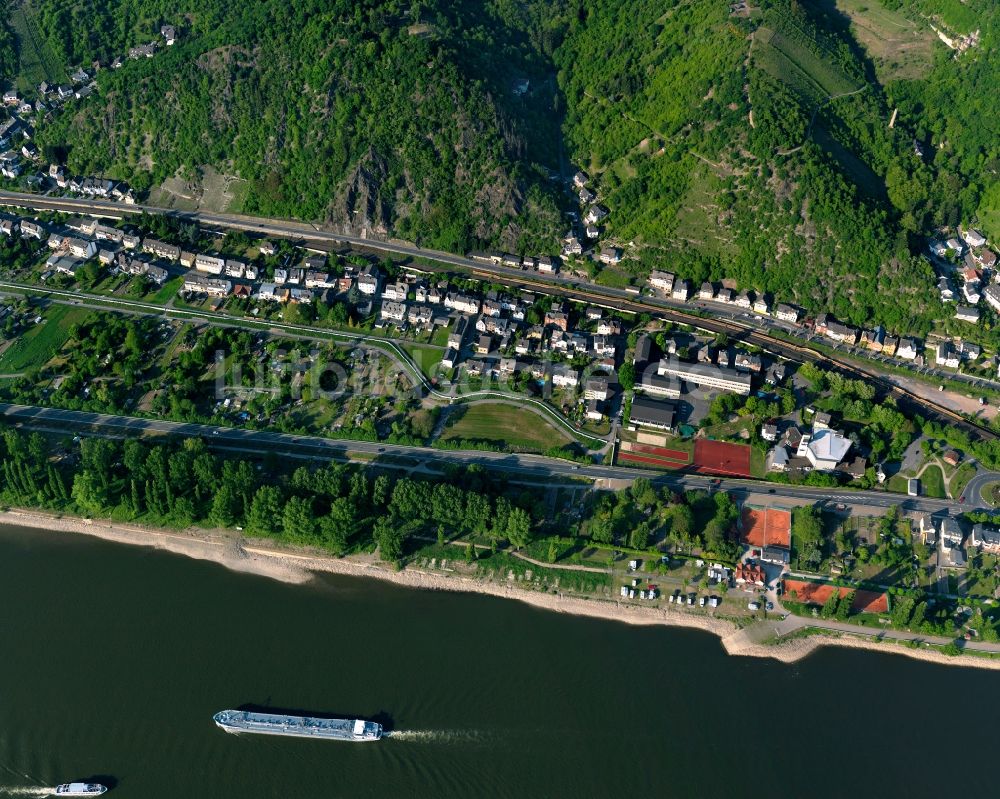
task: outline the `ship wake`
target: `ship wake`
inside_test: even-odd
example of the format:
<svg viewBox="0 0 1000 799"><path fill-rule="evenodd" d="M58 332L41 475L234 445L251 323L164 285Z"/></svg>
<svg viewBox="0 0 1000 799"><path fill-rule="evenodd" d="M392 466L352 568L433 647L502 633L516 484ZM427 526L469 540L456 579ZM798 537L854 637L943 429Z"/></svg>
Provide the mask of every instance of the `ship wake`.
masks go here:
<svg viewBox="0 0 1000 799"><path fill-rule="evenodd" d="M434 743L476 743L485 741L487 737L481 730L394 730L385 732L383 736L393 740Z"/></svg>
<svg viewBox="0 0 1000 799"><path fill-rule="evenodd" d="M13 797L29 797L33 796L40 797L52 796L55 792L55 788L49 787L19 786L0 786L0 797L10 796Z"/></svg>

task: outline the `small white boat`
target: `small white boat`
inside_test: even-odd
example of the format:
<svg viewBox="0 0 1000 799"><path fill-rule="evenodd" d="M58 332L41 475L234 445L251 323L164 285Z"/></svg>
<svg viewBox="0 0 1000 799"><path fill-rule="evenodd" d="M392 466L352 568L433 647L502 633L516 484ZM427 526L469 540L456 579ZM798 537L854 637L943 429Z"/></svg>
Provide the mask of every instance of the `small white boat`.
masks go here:
<svg viewBox="0 0 1000 799"><path fill-rule="evenodd" d="M96 796L103 794L108 790L105 786L95 783L74 782L70 783L62 784L56 787L55 792L57 796L73 797Z"/></svg>

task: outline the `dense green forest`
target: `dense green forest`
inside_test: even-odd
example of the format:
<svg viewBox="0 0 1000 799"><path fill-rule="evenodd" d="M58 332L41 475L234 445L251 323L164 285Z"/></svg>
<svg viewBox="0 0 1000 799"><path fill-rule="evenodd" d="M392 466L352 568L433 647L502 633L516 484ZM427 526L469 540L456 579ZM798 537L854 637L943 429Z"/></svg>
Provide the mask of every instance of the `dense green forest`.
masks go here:
<svg viewBox="0 0 1000 799"><path fill-rule="evenodd" d="M931 268L918 255L935 228L976 222L1000 239L1000 65L996 31L1000 8L990 0L816 0L762 0L745 13L717 0L434 0L405 4L398 0L299 0L228 4L218 0L103 0L24 0L46 49L65 67L109 59L156 37L161 23L172 22L181 31L177 45L98 76L99 94L38 128L39 141L77 173L107 172L147 189L178 173L194 178L206 164L250 181L244 209L262 214L291 215L396 235L452 250L488 245L539 252L554 250L566 226L560 213L576 205L557 179L582 166L610 211L607 234L629 247L624 269L637 279L655 264L696 280L727 278L858 324L878 321L899 332L925 333L947 313L937 300ZM936 29L955 39L979 31L976 45L958 54L939 40Z"/></svg>

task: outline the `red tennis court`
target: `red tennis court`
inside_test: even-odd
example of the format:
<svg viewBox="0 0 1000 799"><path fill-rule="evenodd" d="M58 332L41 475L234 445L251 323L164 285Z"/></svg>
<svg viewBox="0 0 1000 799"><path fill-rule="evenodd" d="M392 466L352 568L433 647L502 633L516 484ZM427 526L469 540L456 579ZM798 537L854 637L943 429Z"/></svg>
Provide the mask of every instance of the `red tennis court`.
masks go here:
<svg viewBox="0 0 1000 799"><path fill-rule="evenodd" d="M729 476L746 477L751 477L750 467L751 447L746 445L703 439L696 439L694 450L694 465L695 471Z"/></svg>
<svg viewBox="0 0 1000 799"><path fill-rule="evenodd" d="M626 461L648 465L663 469L678 469L683 468L686 464L676 462L643 455L634 454L626 451L619 451L618 456L618 461Z"/></svg>
<svg viewBox="0 0 1000 799"><path fill-rule="evenodd" d="M785 579L784 584L785 595L802 602L819 605L823 605L835 590L839 592L841 597L848 595L852 589L843 586L839 587L821 583L816 583L800 580L793 580ZM885 593L862 590L857 590L852 603L852 609L857 612L880 613L888 613L888 598Z"/></svg>
<svg viewBox="0 0 1000 799"><path fill-rule="evenodd" d="M667 460L676 461L682 464L687 464L690 456L687 452L664 448L657 446L639 443L632 444L632 452L644 453Z"/></svg>
<svg viewBox="0 0 1000 799"><path fill-rule="evenodd" d="M768 508L757 508L745 507L742 514L742 523L743 533L741 541L746 545L753 547L762 548L766 546L776 546L789 549L791 545L790 536L791 514L788 510Z"/></svg>

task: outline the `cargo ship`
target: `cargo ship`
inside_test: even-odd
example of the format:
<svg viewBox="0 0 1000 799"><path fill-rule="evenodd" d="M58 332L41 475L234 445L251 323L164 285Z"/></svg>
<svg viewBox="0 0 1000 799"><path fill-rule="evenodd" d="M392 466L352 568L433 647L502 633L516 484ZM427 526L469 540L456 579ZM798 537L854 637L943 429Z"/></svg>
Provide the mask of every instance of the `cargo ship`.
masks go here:
<svg viewBox="0 0 1000 799"><path fill-rule="evenodd" d="M106 792L107 788L101 784L77 782L58 785L55 789L55 796L76 797L97 796Z"/></svg>
<svg viewBox="0 0 1000 799"><path fill-rule="evenodd" d="M236 734L247 733L362 742L376 741L380 739L383 733L381 724L359 719L318 718L234 710L224 710L214 715L213 719L218 726L227 732Z"/></svg>

